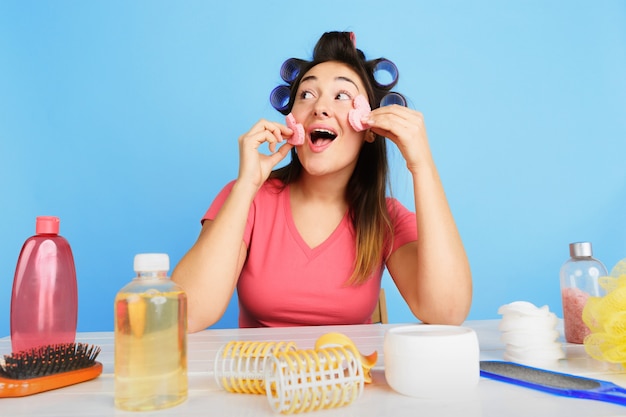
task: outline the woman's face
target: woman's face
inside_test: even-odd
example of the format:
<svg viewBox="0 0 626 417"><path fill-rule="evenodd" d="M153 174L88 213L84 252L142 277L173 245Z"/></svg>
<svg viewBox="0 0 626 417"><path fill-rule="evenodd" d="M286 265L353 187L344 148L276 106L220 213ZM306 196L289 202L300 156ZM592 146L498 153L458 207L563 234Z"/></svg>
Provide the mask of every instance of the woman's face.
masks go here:
<svg viewBox="0 0 626 417"><path fill-rule="evenodd" d="M323 175L345 171L348 176L352 173L360 150L365 139L366 132L356 132L351 126L348 120L348 115L353 106L353 99L360 94L368 97L363 83L357 73L348 66L338 62L330 61L316 65L304 75L297 91L292 109L292 114L297 122L303 125L305 133L305 143L297 148L298 156L306 172L312 175Z"/></svg>

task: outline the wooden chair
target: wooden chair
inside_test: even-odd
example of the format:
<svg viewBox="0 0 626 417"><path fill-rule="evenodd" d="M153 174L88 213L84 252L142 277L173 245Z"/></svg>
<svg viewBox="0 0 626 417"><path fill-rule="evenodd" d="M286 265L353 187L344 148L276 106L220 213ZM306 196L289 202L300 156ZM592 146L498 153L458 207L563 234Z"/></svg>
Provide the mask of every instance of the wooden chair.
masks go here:
<svg viewBox="0 0 626 417"><path fill-rule="evenodd" d="M379 323L384 324L388 323L388 320L386 304L385 292L383 288L381 288L377 305L372 315L372 323Z"/></svg>

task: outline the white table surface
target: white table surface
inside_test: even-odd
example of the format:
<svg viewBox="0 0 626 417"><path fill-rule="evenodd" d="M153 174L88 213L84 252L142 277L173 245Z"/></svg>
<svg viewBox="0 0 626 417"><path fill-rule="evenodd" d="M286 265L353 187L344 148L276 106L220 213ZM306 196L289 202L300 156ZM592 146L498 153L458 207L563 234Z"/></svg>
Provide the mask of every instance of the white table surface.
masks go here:
<svg viewBox="0 0 626 417"><path fill-rule="evenodd" d="M104 364L103 374L96 379L71 386L26 397L0 399L0 416L127 416L276 416L264 395L235 394L222 391L213 379L213 358L221 346L231 340L294 341L299 348L312 348L315 340L324 333L335 331L343 333L351 338L362 353L368 354L375 350L379 353L378 363L373 370L373 383L365 386L362 396L349 406L304 414L327 417L336 416L387 416L391 417L414 416L489 416L498 417L535 416L599 417L610 416L626 416L626 407L598 401L561 397L481 377L475 390L468 396L462 399L451 397L444 400L426 400L404 396L393 391L386 382L384 372L383 340L386 330L399 324L375 325L250 329L231 329L209 330L189 335L188 346L189 398L183 404L167 409L151 412L128 412L116 409L113 400L114 385L113 370L113 332L78 333L76 341L99 345L103 349L97 360ZM618 367L598 362L588 357L582 346L563 344L567 358L554 364L553 370L607 380L626 387L626 374ZM504 349L497 327L499 320L469 321L463 325L475 329L479 339L481 360L502 360ZM10 351L10 338L0 338L0 352L7 355Z"/></svg>

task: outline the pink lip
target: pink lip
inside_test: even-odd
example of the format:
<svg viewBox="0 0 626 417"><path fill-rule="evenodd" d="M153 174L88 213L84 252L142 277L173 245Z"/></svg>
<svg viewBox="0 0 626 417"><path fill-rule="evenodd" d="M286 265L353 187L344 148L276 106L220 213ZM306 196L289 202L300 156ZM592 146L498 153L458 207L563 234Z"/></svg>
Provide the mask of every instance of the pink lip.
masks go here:
<svg viewBox="0 0 626 417"><path fill-rule="evenodd" d="M331 141L322 145L316 145L311 142L310 137L308 141L310 149L315 153L320 153L327 149L327 148L333 144L333 141Z"/></svg>
<svg viewBox="0 0 626 417"><path fill-rule="evenodd" d="M313 125L308 127L306 138L310 149L315 153L321 153L333 144L334 140L325 143L321 145L316 145L312 143L311 136L311 132L315 130L328 130L334 132L336 135L337 133L336 129L323 125Z"/></svg>

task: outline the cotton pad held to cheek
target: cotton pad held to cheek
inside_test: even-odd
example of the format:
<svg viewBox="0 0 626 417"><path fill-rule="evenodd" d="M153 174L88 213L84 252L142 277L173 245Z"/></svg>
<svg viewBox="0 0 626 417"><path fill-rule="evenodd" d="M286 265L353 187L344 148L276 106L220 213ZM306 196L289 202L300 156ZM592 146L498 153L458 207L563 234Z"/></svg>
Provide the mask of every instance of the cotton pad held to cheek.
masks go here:
<svg viewBox="0 0 626 417"><path fill-rule="evenodd" d="M362 95L358 95L353 101L353 106L354 108L350 110L348 116L350 125L352 126L355 131L359 132L364 130L369 127L367 124L362 122L362 119L370 114L371 108L367 99Z"/></svg>
<svg viewBox="0 0 626 417"><path fill-rule="evenodd" d="M304 144L305 136L304 129L302 124L297 123L293 115L290 112L286 117L286 122L287 126L294 132L291 138L289 138L287 142L292 145L296 146Z"/></svg>

